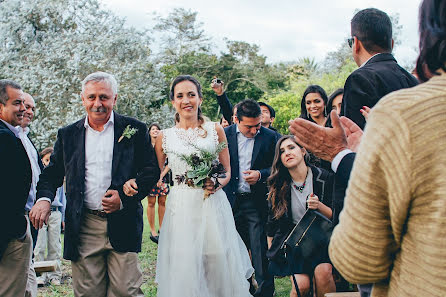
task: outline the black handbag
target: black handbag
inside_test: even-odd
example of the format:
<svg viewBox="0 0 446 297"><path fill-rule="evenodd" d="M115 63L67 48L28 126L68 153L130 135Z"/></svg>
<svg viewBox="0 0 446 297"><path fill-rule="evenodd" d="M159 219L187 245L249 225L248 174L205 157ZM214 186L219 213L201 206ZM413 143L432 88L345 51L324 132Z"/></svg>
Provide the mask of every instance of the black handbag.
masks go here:
<svg viewBox="0 0 446 297"><path fill-rule="evenodd" d="M276 276L286 276L301 273L303 269L303 259L315 259L320 255L322 250L327 250L333 227L333 222L316 210L307 209L304 215L298 223L293 228L283 242L280 248L274 257L270 259L269 272Z"/></svg>

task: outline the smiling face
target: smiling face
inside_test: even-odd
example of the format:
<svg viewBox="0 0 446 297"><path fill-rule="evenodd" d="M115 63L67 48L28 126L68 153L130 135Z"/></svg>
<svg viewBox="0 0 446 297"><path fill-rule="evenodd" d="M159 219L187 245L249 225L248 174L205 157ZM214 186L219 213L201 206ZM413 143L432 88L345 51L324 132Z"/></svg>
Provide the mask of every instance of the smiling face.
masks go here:
<svg viewBox="0 0 446 297"><path fill-rule="evenodd" d="M340 94L333 99L332 104L332 109L335 110L338 115L339 116L341 112L341 107L343 96L343 94Z"/></svg>
<svg viewBox="0 0 446 297"><path fill-rule="evenodd" d="M81 95L84 106L88 115L88 120L90 125L95 129L96 126L101 127L106 124L109 119L114 106L116 105L117 95L113 93L111 85L106 81L89 81L85 86L84 90Z"/></svg>
<svg viewBox="0 0 446 297"><path fill-rule="evenodd" d="M303 165L305 165L306 167L304 157L306 152L305 149L301 148L291 139L286 139L281 143L280 148L280 159L283 165L288 169L294 168Z"/></svg>
<svg viewBox="0 0 446 297"><path fill-rule="evenodd" d="M321 95L318 93L309 93L305 98L305 104L307 112L307 114L313 118L313 119L321 117L321 116L324 117L324 102Z"/></svg>
<svg viewBox="0 0 446 297"><path fill-rule="evenodd" d="M202 102L202 98L199 97L198 91L196 86L192 81L185 80L176 84L174 88L172 104L175 109L180 116L180 119L198 119L198 109Z"/></svg>
<svg viewBox="0 0 446 297"><path fill-rule="evenodd" d="M156 125L153 125L150 129L149 134L151 137L156 138L158 136L159 132L160 131Z"/></svg>
<svg viewBox="0 0 446 297"><path fill-rule="evenodd" d="M24 93L24 97L25 101L24 100L25 105L25 109L24 116L21 126L24 128L28 127L32 120L34 116L35 108L35 102L33 98L30 94L26 93Z"/></svg>
<svg viewBox="0 0 446 297"><path fill-rule="evenodd" d="M7 85L6 91L8 98L5 104L0 103L0 118L13 126L18 126L22 123L24 115L25 110L24 99L24 94L22 90L13 88Z"/></svg>

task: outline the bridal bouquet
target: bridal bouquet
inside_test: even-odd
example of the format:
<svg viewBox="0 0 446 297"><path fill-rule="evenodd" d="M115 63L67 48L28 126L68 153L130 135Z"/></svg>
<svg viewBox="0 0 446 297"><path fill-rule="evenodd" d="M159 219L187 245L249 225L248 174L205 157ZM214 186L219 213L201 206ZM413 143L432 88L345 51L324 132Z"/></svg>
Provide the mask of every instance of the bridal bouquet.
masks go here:
<svg viewBox="0 0 446 297"><path fill-rule="evenodd" d="M218 155L228 145L224 142L222 142L217 145L216 151L209 151L199 148L192 144L193 147L199 152L188 155L184 154L179 154L179 157L187 163L192 169L188 170L183 175L177 175L176 179L179 184L184 183L191 187L203 187L205 182L210 179L214 181L214 188L216 189L220 184L217 179L226 177L226 171L223 165L218 160ZM205 188L204 199L208 198L210 194Z"/></svg>

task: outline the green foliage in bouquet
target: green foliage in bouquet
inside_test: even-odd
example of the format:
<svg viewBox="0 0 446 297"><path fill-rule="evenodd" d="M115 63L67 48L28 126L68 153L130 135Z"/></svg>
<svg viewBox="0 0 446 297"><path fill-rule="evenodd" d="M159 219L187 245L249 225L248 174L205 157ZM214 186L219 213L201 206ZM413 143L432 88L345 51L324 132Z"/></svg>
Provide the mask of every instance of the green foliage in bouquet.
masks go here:
<svg viewBox="0 0 446 297"><path fill-rule="evenodd" d="M184 182L191 187L203 187L205 180L212 177L215 181L215 188L219 186L217 178L225 177L226 170L223 166L218 160L218 156L221 151L227 147L227 142L221 142L216 147L215 151L210 151L203 149L191 144L198 152L188 155L184 154L179 154L180 158L186 162L192 169L187 171L182 175L177 175L176 178L179 184Z"/></svg>

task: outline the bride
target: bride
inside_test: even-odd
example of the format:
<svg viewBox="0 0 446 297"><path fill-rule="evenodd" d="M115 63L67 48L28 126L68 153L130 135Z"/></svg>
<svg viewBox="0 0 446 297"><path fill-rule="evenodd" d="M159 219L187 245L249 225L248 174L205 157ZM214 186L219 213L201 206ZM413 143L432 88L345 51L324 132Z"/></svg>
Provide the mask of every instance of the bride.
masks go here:
<svg viewBox="0 0 446 297"><path fill-rule="evenodd" d="M226 178L219 178L219 186L216 190L212 181L205 183L205 189L212 194L204 200L204 188L193 188L177 182L171 189L166 206L166 211L159 239L156 278L158 285L158 297L184 296L189 297L250 297L248 280L253 272L248 253L244 244L236 230L231 208L227 198L222 189L230 180L230 162L228 148L219 153L219 160L227 171ZM170 89L170 100L177 112L175 116L176 125L163 131L157 138L155 148L160 168L164 166L165 159L168 157L173 177L184 174L189 166L180 158L179 154L189 155L197 151L197 147L214 152L219 142L227 142L224 130L219 124L203 120L201 113L202 93L200 83L193 76L183 75L175 78Z"/></svg>

